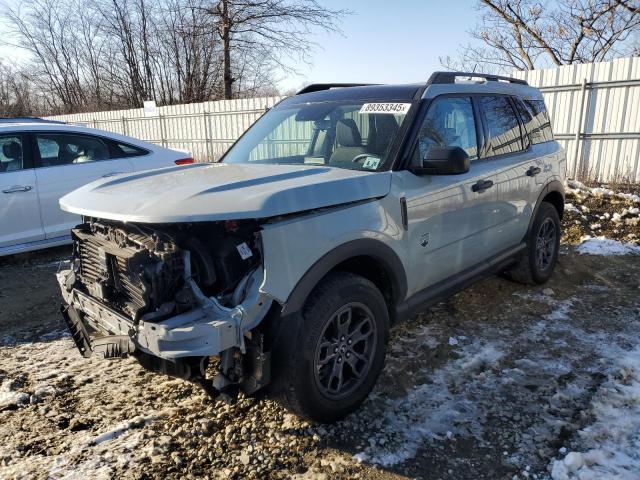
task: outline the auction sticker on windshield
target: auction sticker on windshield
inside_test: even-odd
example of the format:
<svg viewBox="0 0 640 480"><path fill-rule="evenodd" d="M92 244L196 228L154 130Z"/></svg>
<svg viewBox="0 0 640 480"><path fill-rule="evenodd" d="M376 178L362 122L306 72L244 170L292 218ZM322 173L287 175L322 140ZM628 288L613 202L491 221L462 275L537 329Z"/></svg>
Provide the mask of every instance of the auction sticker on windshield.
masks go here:
<svg viewBox="0 0 640 480"><path fill-rule="evenodd" d="M367 157L363 164L363 168L365 169L374 170L378 168L381 159L373 156L368 156L370 157Z"/></svg>
<svg viewBox="0 0 640 480"><path fill-rule="evenodd" d="M366 113L389 114L406 114L408 111L411 105L410 103L364 103L359 111L360 114Z"/></svg>

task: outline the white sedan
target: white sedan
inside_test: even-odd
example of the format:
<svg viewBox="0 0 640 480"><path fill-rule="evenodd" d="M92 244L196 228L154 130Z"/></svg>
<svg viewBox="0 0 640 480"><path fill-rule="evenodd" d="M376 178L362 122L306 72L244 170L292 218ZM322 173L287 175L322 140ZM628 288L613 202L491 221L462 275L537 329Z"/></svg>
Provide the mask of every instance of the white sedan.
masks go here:
<svg viewBox="0 0 640 480"><path fill-rule="evenodd" d="M81 186L100 178L149 169L193 163L190 154L169 149L110 132L38 119L1 119L0 127L0 256L29 251L70 242L70 229L80 222L80 217L60 210L58 202L60 197Z"/></svg>

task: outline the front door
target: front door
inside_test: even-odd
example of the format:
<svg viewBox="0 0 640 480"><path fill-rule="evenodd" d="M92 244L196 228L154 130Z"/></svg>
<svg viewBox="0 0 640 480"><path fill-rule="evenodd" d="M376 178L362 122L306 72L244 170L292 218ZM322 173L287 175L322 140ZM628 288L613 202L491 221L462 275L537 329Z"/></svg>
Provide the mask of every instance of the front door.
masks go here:
<svg viewBox="0 0 640 480"><path fill-rule="evenodd" d="M44 236L39 207L35 173L31 163L31 159L25 144L24 136L20 134L5 134L0 136L0 248L42 240Z"/></svg>
<svg viewBox="0 0 640 480"><path fill-rule="evenodd" d="M476 127L477 117L470 97L437 97L431 104L423 120L412 162L421 162L431 146L449 147L458 146L464 149L472 160L469 172L458 175L416 175L408 171L397 172L406 199L408 231L407 246L411 260L409 275L410 294L430 286L477 264L491 255L493 251L491 228L496 223L497 195L493 185L496 181L491 162L477 159L480 134Z"/></svg>
<svg viewBox="0 0 640 480"><path fill-rule="evenodd" d="M59 199L66 194L86 184L101 178L134 171L131 162L125 158L113 158L113 153L107 141L95 136L83 134L56 132L37 132L33 134L38 166L36 171L44 229L47 239L63 237L70 235L70 230L80 222L79 216L60 210Z"/></svg>

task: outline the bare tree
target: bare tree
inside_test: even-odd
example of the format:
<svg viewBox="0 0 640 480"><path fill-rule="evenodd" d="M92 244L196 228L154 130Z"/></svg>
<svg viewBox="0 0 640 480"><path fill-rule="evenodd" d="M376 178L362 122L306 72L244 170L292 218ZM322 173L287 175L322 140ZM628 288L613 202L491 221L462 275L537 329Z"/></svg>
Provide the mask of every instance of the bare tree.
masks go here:
<svg viewBox="0 0 640 480"><path fill-rule="evenodd" d="M220 79L222 62L220 43L214 32L215 27L207 16L202 15L205 0L169 0L168 6L169 14L163 16L162 27L164 34L160 37L160 41L163 46L160 50L166 52L168 58L162 60L161 64L156 67L164 73L158 73L163 91L171 91L174 83L180 102L197 102L221 97ZM164 67L168 65L172 66L168 70Z"/></svg>
<svg viewBox="0 0 640 480"><path fill-rule="evenodd" d="M321 6L314 0L219 0L205 9L206 13L216 19L217 33L222 44L223 66L223 96L227 99L232 98L234 93L234 84L242 73L246 73L243 67L234 64L235 59L251 57L263 65L270 63L290 70L285 60L293 58L305 60L313 43L310 39L311 29L316 28L332 32L338 31L337 22L340 17L348 12L344 10L332 10Z"/></svg>
<svg viewBox="0 0 640 480"><path fill-rule="evenodd" d="M631 40L634 34L640 31L640 0L558 0L552 3L541 3L535 0L479 0L478 9L481 13L481 23L470 34L478 41L478 45L469 45L460 52L460 58L457 63L496 70L529 70L540 67L603 61L618 57L632 55L634 50ZM440 62L449 67L455 67L456 61L445 57Z"/></svg>
<svg viewBox="0 0 640 480"><path fill-rule="evenodd" d="M0 63L0 117L30 116L36 114L37 108L32 81L26 75L6 64Z"/></svg>
<svg viewBox="0 0 640 480"><path fill-rule="evenodd" d="M274 67L286 67L287 59L306 60L311 45L310 32L315 27L334 32L341 11L333 11L320 7L315 0L220 0L212 5L212 0L0 0L0 20L4 20L8 34L0 38L0 43L23 49L30 54L29 59L17 68L0 72L0 94L9 99L9 76L13 76L12 98L17 98L18 86L28 85L32 105L37 105L38 113L64 113L138 107L146 100L154 99L162 104L186 103L252 95L277 93L273 79Z"/></svg>
<svg viewBox="0 0 640 480"><path fill-rule="evenodd" d="M74 10L72 3L65 0L32 0L30 7L26 12L22 12L19 8L11 5L4 5L4 15L10 28L10 33L19 38L17 45L31 53L34 59L34 74L40 78L43 91L50 93L61 101L71 111L76 110L83 105L84 95L79 67L79 46L76 40L77 31L70 17L66 13ZM63 9L59 8L63 4Z"/></svg>

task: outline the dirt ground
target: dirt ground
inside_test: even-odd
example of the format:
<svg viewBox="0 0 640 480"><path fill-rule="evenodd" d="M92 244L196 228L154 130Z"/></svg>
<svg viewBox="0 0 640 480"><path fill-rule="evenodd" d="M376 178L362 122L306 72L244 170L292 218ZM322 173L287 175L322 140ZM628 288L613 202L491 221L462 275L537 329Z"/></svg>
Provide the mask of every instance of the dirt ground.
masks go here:
<svg viewBox="0 0 640 480"><path fill-rule="evenodd" d="M208 401L199 388L182 381L147 373L132 359L113 361L81 358L64 329L58 313L60 299L54 277L58 261L68 255L68 248L54 249L26 257L0 258L0 478L303 478L446 479L579 478L640 478L640 289L640 255L602 257L578 254L574 247L565 243L555 275L545 287L525 287L495 276L393 329L386 367L372 395L358 412L334 426L304 423L269 400L243 398L233 406ZM638 235L637 226L627 225L624 235ZM565 230L580 219L567 216ZM578 234L569 234L564 241L572 242Z"/></svg>

